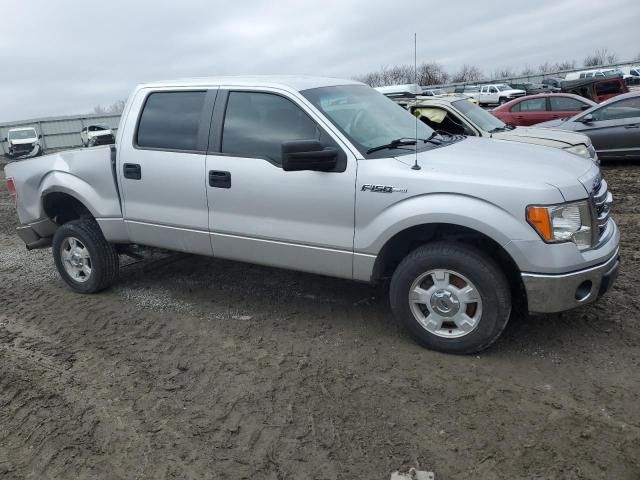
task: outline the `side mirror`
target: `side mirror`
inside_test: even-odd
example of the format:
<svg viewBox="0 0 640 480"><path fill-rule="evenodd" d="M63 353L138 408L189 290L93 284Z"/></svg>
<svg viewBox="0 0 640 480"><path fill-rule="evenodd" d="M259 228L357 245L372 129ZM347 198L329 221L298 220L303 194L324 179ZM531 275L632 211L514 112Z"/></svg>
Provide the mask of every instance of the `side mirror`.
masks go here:
<svg viewBox="0 0 640 480"><path fill-rule="evenodd" d="M589 123L593 122L594 119L592 114L587 114L579 120L580 122L585 123Z"/></svg>
<svg viewBox="0 0 640 480"><path fill-rule="evenodd" d="M324 148L320 142L316 140L297 140L282 143L282 167L284 171L303 171L307 170L314 171L329 171L334 169L337 163L338 153L336 149L328 147Z"/></svg>
<svg viewBox="0 0 640 480"><path fill-rule="evenodd" d="M42 139L43 135L41 133L39 136L38 134L38 139Z"/></svg>

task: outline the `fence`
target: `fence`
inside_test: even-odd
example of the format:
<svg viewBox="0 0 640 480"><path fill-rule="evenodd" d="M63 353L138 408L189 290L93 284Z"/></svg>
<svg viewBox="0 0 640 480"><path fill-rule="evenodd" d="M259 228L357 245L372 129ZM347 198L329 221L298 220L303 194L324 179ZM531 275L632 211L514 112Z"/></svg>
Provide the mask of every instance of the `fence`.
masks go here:
<svg viewBox="0 0 640 480"><path fill-rule="evenodd" d="M24 127L31 127L35 128L38 134L42 135L41 143L45 152L80 147L81 143L80 131L86 126L93 125L103 125L111 128L114 132L117 131L120 118L120 114L90 114L79 116L63 116L4 123L0 123L0 140L5 139L9 130L13 128ZM4 141L0 143L0 154L6 153L8 149L8 144Z"/></svg>
<svg viewBox="0 0 640 480"><path fill-rule="evenodd" d="M459 82L437 85L432 85L425 88L438 88L452 91L456 86L467 85L478 85L496 83L520 83L524 82L539 83L546 78L560 78L564 79L567 73L578 72L588 70L629 67L633 67L640 64L640 61L632 61L606 65L591 67L580 67L572 69L542 73L535 73L527 75L519 75L510 77L498 78L488 78L475 81Z"/></svg>

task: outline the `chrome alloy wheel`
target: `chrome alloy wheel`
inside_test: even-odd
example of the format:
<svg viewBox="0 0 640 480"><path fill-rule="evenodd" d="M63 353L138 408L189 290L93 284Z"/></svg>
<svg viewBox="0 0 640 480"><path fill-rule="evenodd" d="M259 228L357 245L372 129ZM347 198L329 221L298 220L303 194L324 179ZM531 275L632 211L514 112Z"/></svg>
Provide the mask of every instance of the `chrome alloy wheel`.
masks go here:
<svg viewBox="0 0 640 480"><path fill-rule="evenodd" d="M91 277L92 267L91 258L88 250L84 244L74 237L66 237L61 244L60 251L63 265L66 272L73 280L82 283L86 282Z"/></svg>
<svg viewBox="0 0 640 480"><path fill-rule="evenodd" d="M474 330L480 322L482 311L482 302L479 291L472 282L462 275L454 271L442 269L435 269L422 274L413 282L409 291L409 301L411 311L415 318L425 330L439 337L448 338L457 338L465 336Z"/></svg>

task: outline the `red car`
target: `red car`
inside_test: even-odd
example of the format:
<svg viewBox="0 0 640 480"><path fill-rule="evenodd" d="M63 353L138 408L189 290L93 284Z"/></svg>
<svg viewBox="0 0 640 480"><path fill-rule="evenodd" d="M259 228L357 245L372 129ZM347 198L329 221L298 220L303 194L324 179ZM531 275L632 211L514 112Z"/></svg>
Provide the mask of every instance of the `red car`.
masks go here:
<svg viewBox="0 0 640 480"><path fill-rule="evenodd" d="M527 126L555 119L570 117L581 111L596 105L593 101L577 95L561 93L546 93L517 98L492 110L491 113L505 123L520 126Z"/></svg>

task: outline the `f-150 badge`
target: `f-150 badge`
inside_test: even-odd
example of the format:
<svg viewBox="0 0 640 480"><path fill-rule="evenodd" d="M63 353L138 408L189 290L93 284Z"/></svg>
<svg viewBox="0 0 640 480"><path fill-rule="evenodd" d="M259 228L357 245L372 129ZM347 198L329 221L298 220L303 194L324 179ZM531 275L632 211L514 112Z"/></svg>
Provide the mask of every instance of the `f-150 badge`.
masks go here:
<svg viewBox="0 0 640 480"><path fill-rule="evenodd" d="M391 186L381 185L367 184L363 184L360 191L368 191L378 193L395 193L393 192L402 193L406 193L407 189L403 188L399 188Z"/></svg>

